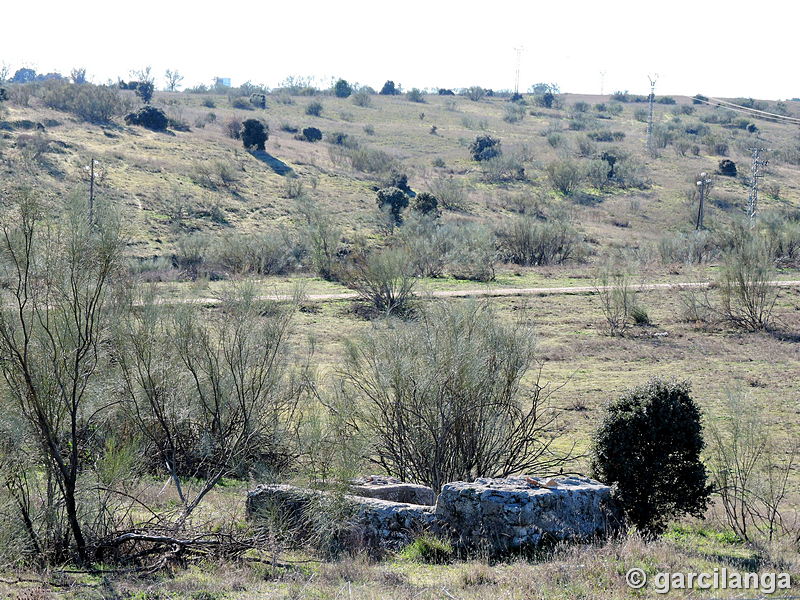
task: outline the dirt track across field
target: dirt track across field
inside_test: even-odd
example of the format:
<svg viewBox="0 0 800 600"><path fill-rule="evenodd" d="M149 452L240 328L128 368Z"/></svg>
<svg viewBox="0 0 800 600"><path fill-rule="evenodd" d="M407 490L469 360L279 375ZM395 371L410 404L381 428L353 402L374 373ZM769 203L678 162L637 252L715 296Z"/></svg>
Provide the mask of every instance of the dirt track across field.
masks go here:
<svg viewBox="0 0 800 600"><path fill-rule="evenodd" d="M521 288L493 288L489 286L482 288L451 290L438 290L419 294L422 298L429 297L461 298L466 297L488 297L544 295L594 294L609 288L592 286L547 287ZM631 285L633 291L647 291L693 289L703 289L712 288L714 284L706 282L678 282L674 283L655 283ZM341 292L339 293L311 294L303 296L304 300L316 302L336 301L357 299L359 295L355 292ZM213 305L221 303L221 298L198 298L196 299L161 299L159 304L190 304ZM257 300L274 301L285 301L293 298L292 294L273 294L260 296ZM771 286L783 288L800 288L800 281L770 281Z"/></svg>

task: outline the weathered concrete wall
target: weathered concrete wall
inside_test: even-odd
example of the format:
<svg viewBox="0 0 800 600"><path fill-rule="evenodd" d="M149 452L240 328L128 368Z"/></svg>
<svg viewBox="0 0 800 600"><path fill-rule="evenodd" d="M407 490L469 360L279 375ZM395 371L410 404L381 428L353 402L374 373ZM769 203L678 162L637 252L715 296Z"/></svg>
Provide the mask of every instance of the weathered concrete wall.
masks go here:
<svg viewBox="0 0 800 600"><path fill-rule="evenodd" d="M612 497L612 488L601 483L584 477L560 477L553 479L541 479L529 477L512 477L504 479L479 479L472 483L462 482L449 483L444 486L437 501L436 518L447 528L457 545L469 548L485 548L498 552L540 545L543 541L577 540L605 536L619 524L620 514Z"/></svg>
<svg viewBox="0 0 800 600"><path fill-rule="evenodd" d="M544 479L523 476L503 479L479 479L474 482L453 482L444 486L434 506L397 502L354 495L339 497L346 508L344 516L349 522L349 534L353 544L374 548L398 549L413 541L421 532L426 531L449 537L456 546L467 549L481 549L493 554L537 546L545 541L580 540L606 536L619 526L621 515L609 486L584 477L563 477ZM325 504L334 498L333 494L285 485L261 485L248 493L247 504L248 514L255 517L261 513L279 508L287 522L313 527L315 512L325 511ZM384 486L398 486L402 483L388 482Z"/></svg>

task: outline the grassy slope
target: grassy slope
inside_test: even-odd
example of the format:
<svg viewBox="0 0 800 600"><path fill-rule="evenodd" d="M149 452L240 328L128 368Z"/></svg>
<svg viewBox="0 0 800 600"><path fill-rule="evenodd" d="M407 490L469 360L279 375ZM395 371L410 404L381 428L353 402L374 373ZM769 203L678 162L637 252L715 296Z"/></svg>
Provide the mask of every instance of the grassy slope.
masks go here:
<svg viewBox="0 0 800 600"><path fill-rule="evenodd" d="M607 193L600 204L588 208L563 201L549 190L542 168L559 156L541 134L555 123L571 142L584 132L567 131L567 110L536 109L517 124L502 121L505 101L496 97L473 103L467 99L429 96L424 104L410 102L401 97L374 96L371 108L356 107L348 99L321 98L324 108L320 118L303 114L310 98L296 97L293 104L282 104L270 97L267 110L233 111L226 97L214 96L215 108L202 107L205 95L158 93L155 101L172 116L193 125L191 132L155 133L136 127L103 128L76 122L68 115L37 107L35 98L30 108L11 106L6 121L56 119L64 124L49 129L46 134L62 146L60 153L45 155L57 176L45 175L47 169L33 168L40 184L62 190L84 186L81 166L93 155L101 161L104 174L99 197L125 205L134 255L171 254L176 237L190 231L223 229L209 218L205 208L215 205L222 209L230 227L247 232L291 223L295 214L294 201L284 198L285 177L243 150L240 143L224 135L225 122L233 115L265 117L271 127L268 153L294 169L312 199L328 207L351 235L357 232L372 234L375 177L333 166L326 143L311 144L293 139L294 135L280 130L282 124L319 127L323 132L344 131L372 148L385 150L400 160L415 190L425 190L432 177L452 175L469 186L468 214L495 222L509 216L508 201L513 195L541 193L547 205L563 205L573 211L583 231L603 248L616 243L630 247L660 237L664 231L688 227L691 211L684 194L698 171L715 171L720 157L706 155L680 157L668 147L657 160L642 153L645 126L632 116L643 104L625 104L621 116L595 122L597 127L627 133L621 144L597 144L599 150L619 145L646 163L653 185L649 190ZM469 160L466 145L483 131L501 138L507 152L526 147L533 160L526 165L529 181L504 185L483 184L477 165ZM763 193L763 208L800 205L800 181L795 168L775 164L766 181L781 186L780 200ZM237 184L215 188L198 184L197 165L212 165L221 160L237 172ZM731 155L744 175L749 169L749 157L741 149L752 134L711 124L712 131L730 139ZM719 177L712 195L744 205L747 193L743 180ZM770 147L781 148L796 134L790 126L758 121L762 137ZM568 95L563 98L566 108L580 100L592 103L608 98ZM702 105L694 116L682 116L683 123L696 122L700 115L716 110ZM217 120L201 129L192 124L213 111ZM671 119L670 106L656 105L657 120ZM4 153L16 157L13 141L18 133L13 131ZM434 157L442 158L447 166L441 170L430 166ZM375 135L364 133L365 124L374 127ZM680 104L690 104L688 98L678 98ZM708 218L713 222L715 209L711 208ZM432 124L439 134L429 134ZM628 222L628 228L613 225Z"/></svg>

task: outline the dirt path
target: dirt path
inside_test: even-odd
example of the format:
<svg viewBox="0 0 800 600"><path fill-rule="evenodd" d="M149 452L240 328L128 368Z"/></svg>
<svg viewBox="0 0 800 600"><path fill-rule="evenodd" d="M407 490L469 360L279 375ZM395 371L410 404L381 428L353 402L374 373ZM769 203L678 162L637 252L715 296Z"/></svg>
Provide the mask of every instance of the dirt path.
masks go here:
<svg viewBox="0 0 800 600"><path fill-rule="evenodd" d="M565 287L502 288L493 288L489 287L457 290L440 290L419 294L422 297L446 297L451 298L474 297L491 297L514 296L547 295L593 294L608 288L591 286L569 286ZM678 282L676 283L654 283L635 285L630 286L636 291L679 290L684 289L703 289L710 288L713 284L706 282ZM358 298L358 294L354 292L340 292L338 293L312 294L304 296L304 300L319 302L349 300ZM199 298L195 299L160 299L158 304L190 304L215 305L222 301L218 298ZM284 301L292 298L292 294L271 294L259 296L258 300ZM800 280L770 282L771 286L783 288L800 288Z"/></svg>

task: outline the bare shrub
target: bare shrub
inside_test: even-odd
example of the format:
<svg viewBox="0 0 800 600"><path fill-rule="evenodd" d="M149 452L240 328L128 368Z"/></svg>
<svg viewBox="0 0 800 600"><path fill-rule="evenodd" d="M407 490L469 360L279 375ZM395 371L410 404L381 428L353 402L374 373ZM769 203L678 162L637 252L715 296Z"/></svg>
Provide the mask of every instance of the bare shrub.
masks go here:
<svg viewBox="0 0 800 600"><path fill-rule="evenodd" d="M438 304L424 311L415 322L389 324L349 343L344 369L345 381L355 404L363 408L353 426L371 436L374 441L375 462L389 473L402 479L431 485L437 492L448 481L470 481L479 476L501 477L520 472L548 472L556 470L563 460L553 445L558 436L554 414L549 407L550 392L536 380L528 387L523 387L522 380L535 361L533 331L521 324L503 324L488 304L469 302L462 304Z"/></svg>
<svg viewBox="0 0 800 600"><path fill-rule="evenodd" d="M771 542L784 535L796 536L797 516L791 505L792 496L799 491L791 473L795 469L799 450L796 439L785 429L767 424L760 409L742 393L730 391L724 413L710 424L709 463L715 491L719 496L727 525L742 539L750 543Z"/></svg>
<svg viewBox="0 0 800 600"><path fill-rule="evenodd" d="M495 266L498 256L495 236L489 227L470 221L448 223L446 233L450 241L450 248L446 257L447 269L452 276L459 279L465 279L479 281L492 281L495 277Z"/></svg>
<svg viewBox="0 0 800 600"><path fill-rule="evenodd" d="M409 311L413 299L416 282L406 254L400 249L389 248L371 252L365 257L356 259L346 273L345 282L349 287L357 291L361 299L376 310L384 314L402 314Z"/></svg>
<svg viewBox="0 0 800 600"><path fill-rule="evenodd" d="M761 236L746 234L740 239L736 241L733 247L724 253L718 282L722 315L730 322L739 327L751 330L761 330L769 327L772 320L772 313L777 297L777 290L770 283L774 278L774 263L766 242Z"/></svg>
<svg viewBox="0 0 800 600"><path fill-rule="evenodd" d="M522 216L513 220L511 224L500 231L499 236L506 260L525 266L531 266L553 264L560 264L572 258L580 256L582 242L581 238L566 218L558 218L547 220L542 220L528 216Z"/></svg>
<svg viewBox="0 0 800 600"><path fill-rule="evenodd" d="M330 215L319 206L306 199L302 199L297 206L304 221L301 231L304 243L309 244L309 254L312 267L320 277L329 281L337 279L340 275L338 265L338 254L342 233L341 229Z"/></svg>
<svg viewBox="0 0 800 600"><path fill-rule="evenodd" d="M595 290L601 301L601 308L608 326L609 336L623 335L630 324L631 312L635 306L635 292L632 287L627 267L621 260L605 260L598 268L595 278Z"/></svg>
<svg viewBox="0 0 800 600"><path fill-rule="evenodd" d="M431 179L428 183L429 190L437 199L443 208L451 210L464 210L466 205L467 195L467 190L463 182L451 176L440 175Z"/></svg>
<svg viewBox="0 0 800 600"><path fill-rule="evenodd" d="M571 196L579 187L585 178L585 174L584 170L580 164L571 160L561 160L549 164L546 169L548 178L553 189L559 192L565 196Z"/></svg>
<svg viewBox="0 0 800 600"><path fill-rule="evenodd" d="M180 501L176 514L166 522L179 533L187 520L203 499L223 478L234 474L245 477L250 469L277 471L287 466L293 453L290 449L298 397L286 358L289 332L295 307L292 303L280 305L257 301L250 286L229 289L220 310L212 315L198 313L203 309L190 305L166 309L146 300L139 310L130 310L130 318L122 320L116 332L120 369L127 412L152 453L152 466L167 473ZM195 485L187 486L184 478L195 478Z"/></svg>

